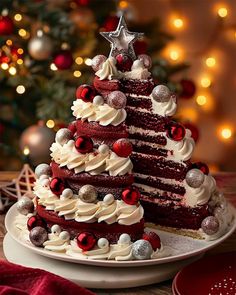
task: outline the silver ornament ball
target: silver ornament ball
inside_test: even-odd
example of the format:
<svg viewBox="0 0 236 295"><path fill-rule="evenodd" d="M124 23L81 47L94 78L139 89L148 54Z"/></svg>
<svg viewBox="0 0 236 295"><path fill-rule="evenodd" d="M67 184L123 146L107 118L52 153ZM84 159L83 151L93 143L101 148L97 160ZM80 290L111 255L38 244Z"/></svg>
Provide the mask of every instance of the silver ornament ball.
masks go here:
<svg viewBox="0 0 236 295"><path fill-rule="evenodd" d="M127 99L124 93L120 91L113 91L108 95L107 102L110 107L117 109L121 109L125 107L126 105Z"/></svg>
<svg viewBox="0 0 236 295"><path fill-rule="evenodd" d="M34 205L33 201L29 198L25 196L24 196L22 197L21 197L17 203L17 209L20 214L26 215L30 213L33 213L34 211Z"/></svg>
<svg viewBox="0 0 236 295"><path fill-rule="evenodd" d="M140 54L142 55L138 55L138 59L142 61L145 68L150 69L152 65L152 61L151 57L145 54Z"/></svg>
<svg viewBox="0 0 236 295"><path fill-rule="evenodd" d="M92 65L91 65L93 69L95 72L99 70L102 66L102 65L107 59L107 57L103 55L96 55L92 60Z"/></svg>
<svg viewBox="0 0 236 295"><path fill-rule="evenodd" d="M41 178L39 177L43 175L47 176L51 176L52 174L51 167L47 164L44 163L40 164L36 167L35 172L36 177L39 178Z"/></svg>
<svg viewBox="0 0 236 295"><path fill-rule="evenodd" d="M133 243L132 249L132 253L133 257L137 260L143 260L150 259L153 252L152 246L151 246L150 242L140 239L142 240L137 240L137 241Z"/></svg>
<svg viewBox="0 0 236 295"><path fill-rule="evenodd" d="M61 144L59 145L63 145L65 144L72 138L72 134L70 130L66 128L62 128L57 131L55 139L57 143Z"/></svg>
<svg viewBox="0 0 236 295"><path fill-rule="evenodd" d="M48 239L48 235L47 231L43 227L37 226L31 230L29 234L29 238L32 244L33 244L38 247L44 246L43 245L43 243Z"/></svg>
<svg viewBox="0 0 236 295"><path fill-rule="evenodd" d="M160 102L168 102L170 100L171 94L171 93L168 87L164 85L157 85L152 91L152 96L155 101Z"/></svg>
<svg viewBox="0 0 236 295"><path fill-rule="evenodd" d="M205 177L204 173L201 170L197 169L192 169L187 172L185 180L188 185L193 188L198 188L203 184Z"/></svg>
<svg viewBox="0 0 236 295"><path fill-rule="evenodd" d="M83 201L87 203L92 203L96 201L97 199L97 192L94 186L90 185L85 185L81 187L79 191L79 198Z"/></svg>
<svg viewBox="0 0 236 295"><path fill-rule="evenodd" d="M52 54L53 48L52 40L44 34L38 32L36 37L34 37L29 41L28 46L28 50L31 56L32 57L36 60L45 60L50 58Z"/></svg>
<svg viewBox="0 0 236 295"><path fill-rule="evenodd" d="M212 235L216 233L219 229L219 223L218 219L214 216L210 216L206 217L202 222L201 225L202 230L208 235Z"/></svg>

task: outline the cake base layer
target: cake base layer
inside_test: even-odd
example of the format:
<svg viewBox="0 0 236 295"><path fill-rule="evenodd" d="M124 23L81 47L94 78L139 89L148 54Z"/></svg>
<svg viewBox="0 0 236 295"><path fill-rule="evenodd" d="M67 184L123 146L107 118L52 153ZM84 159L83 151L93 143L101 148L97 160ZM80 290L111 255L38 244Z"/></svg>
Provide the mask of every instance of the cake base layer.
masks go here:
<svg viewBox="0 0 236 295"><path fill-rule="evenodd" d="M143 219L138 223L131 225L121 225L117 223L109 224L104 222L98 223L99 222L91 223L77 222L74 220L65 220L64 217L59 217L57 213L51 210L47 210L42 206L37 204L36 210L38 215L45 221L50 229L52 225L57 224L64 230L68 231L73 239L77 234L85 231L93 233L97 239L102 238L107 238L110 243L117 243L119 238L122 233L126 233L130 235L132 241L136 241L142 237L144 230L144 221Z"/></svg>
<svg viewBox="0 0 236 295"><path fill-rule="evenodd" d="M123 189L129 186L134 182L134 178L132 174L128 174L123 176L110 176L106 174L95 175L91 175L87 173L83 173L75 174L73 170L70 170L65 167L61 167L56 163L52 161L51 165L53 177L58 177L64 180L67 187L71 188L76 194L82 186L89 184L95 186L98 193L98 199L102 199L105 195L110 193L113 194L116 199L120 198Z"/></svg>
<svg viewBox="0 0 236 295"><path fill-rule="evenodd" d="M141 203L144 209L144 215L145 221L167 227L182 229L186 229L197 230L201 227L201 223L204 218L210 215L209 209L208 205L199 206L195 208L182 207L177 207L173 205L159 205L159 204L144 200L141 200Z"/></svg>

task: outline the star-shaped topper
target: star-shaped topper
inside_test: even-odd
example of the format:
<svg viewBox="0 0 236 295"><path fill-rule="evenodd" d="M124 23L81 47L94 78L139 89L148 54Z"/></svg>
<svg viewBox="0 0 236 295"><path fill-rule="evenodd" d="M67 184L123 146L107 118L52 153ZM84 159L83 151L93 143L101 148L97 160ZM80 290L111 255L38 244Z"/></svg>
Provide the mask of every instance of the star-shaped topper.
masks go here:
<svg viewBox="0 0 236 295"><path fill-rule="evenodd" d="M118 25L115 31L109 32L101 32L100 34L105 38L111 43L111 48L110 55L108 56L113 56L114 58L117 54L121 53L125 53L124 52L130 55L133 60L137 59L136 58L136 55L133 47L133 43L139 38L143 36L143 33L133 32L128 31L126 22L125 21L123 14L120 18Z"/></svg>

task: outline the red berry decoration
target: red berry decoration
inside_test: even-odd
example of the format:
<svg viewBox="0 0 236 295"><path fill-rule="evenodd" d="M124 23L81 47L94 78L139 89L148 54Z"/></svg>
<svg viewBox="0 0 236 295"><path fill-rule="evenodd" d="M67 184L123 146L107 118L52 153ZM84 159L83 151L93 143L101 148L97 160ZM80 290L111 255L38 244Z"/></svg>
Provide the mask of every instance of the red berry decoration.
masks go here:
<svg viewBox="0 0 236 295"><path fill-rule="evenodd" d="M72 135L74 135L77 131L76 125L76 121L74 121L70 123L67 128L71 131Z"/></svg>
<svg viewBox="0 0 236 295"><path fill-rule="evenodd" d="M94 88L92 86L84 84L84 85L79 86L76 91L76 97L77 99L81 99L85 102L92 102L96 94L96 92Z"/></svg>
<svg viewBox="0 0 236 295"><path fill-rule="evenodd" d="M128 204L131 205L136 205L138 202L140 198L140 193L138 189L134 187L128 187L130 188L126 188L122 193L122 197L121 195L123 201Z"/></svg>
<svg viewBox="0 0 236 295"><path fill-rule="evenodd" d="M34 227L39 226L45 228L46 228L46 223L42 218L37 215L33 216L32 216L28 219L27 223L27 227L30 232Z"/></svg>
<svg viewBox="0 0 236 295"><path fill-rule="evenodd" d="M167 136L171 139L175 141L181 141L185 136L186 131L185 130L184 126L183 126L180 124L175 122L171 122L167 125L166 130Z"/></svg>
<svg viewBox="0 0 236 295"><path fill-rule="evenodd" d="M188 122L183 124L185 128L190 130L191 132L191 137L195 140L193 141L197 142L199 138L199 131L196 126Z"/></svg>
<svg viewBox="0 0 236 295"><path fill-rule="evenodd" d="M92 233L88 232L83 232L79 234L78 235L76 238L78 247L82 249L84 251L88 251L92 249L95 245L97 240L96 239L96 238Z"/></svg>
<svg viewBox="0 0 236 295"><path fill-rule="evenodd" d="M13 21L12 21L10 17L6 16L0 16L0 33L1 37L3 35L9 35L13 33L14 27Z"/></svg>
<svg viewBox="0 0 236 295"><path fill-rule="evenodd" d="M116 65L117 69L123 72L130 71L132 66L133 62L132 58L127 54L123 53L119 54L116 57L117 64Z"/></svg>
<svg viewBox="0 0 236 295"><path fill-rule="evenodd" d="M192 166L194 168L196 168L200 170L206 175L210 174L209 173L209 167L207 166L208 165L202 162L195 162L197 163L193 163Z"/></svg>
<svg viewBox="0 0 236 295"><path fill-rule="evenodd" d="M142 239L149 241L152 246L153 250L156 251L156 250L161 248L161 241L159 236L154 232L150 232L148 233L144 233Z"/></svg>
<svg viewBox="0 0 236 295"><path fill-rule="evenodd" d="M87 136L83 135L85 136L80 136L76 139L75 144L75 148L76 148L78 152L83 154L88 153L93 151L93 143L92 139L88 136Z"/></svg>
<svg viewBox="0 0 236 295"><path fill-rule="evenodd" d="M133 149L132 146L131 142L127 139L125 138L121 138L123 139L118 139L113 145L113 150L118 156L123 157L127 157L131 154Z"/></svg>
<svg viewBox="0 0 236 295"><path fill-rule="evenodd" d="M50 184L50 188L53 193L58 196L62 195L61 194L65 188L65 184L63 180L57 177L53 177L55 178L52 178Z"/></svg>
<svg viewBox="0 0 236 295"><path fill-rule="evenodd" d="M196 87L193 81L185 79L182 79L180 82L180 84L182 88L180 95L180 97L185 99L189 99L193 97L196 91Z"/></svg>
<svg viewBox="0 0 236 295"><path fill-rule="evenodd" d="M65 50L60 52L55 56L53 61L56 66L59 70L64 70L68 69L72 66L73 62L73 58L71 52L67 50Z"/></svg>

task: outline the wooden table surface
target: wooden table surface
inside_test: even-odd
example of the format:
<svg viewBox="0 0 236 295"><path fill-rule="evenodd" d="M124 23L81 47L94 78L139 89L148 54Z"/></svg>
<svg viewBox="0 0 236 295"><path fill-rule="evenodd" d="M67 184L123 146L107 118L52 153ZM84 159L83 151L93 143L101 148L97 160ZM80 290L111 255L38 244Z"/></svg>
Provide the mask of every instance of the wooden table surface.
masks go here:
<svg viewBox="0 0 236 295"><path fill-rule="evenodd" d="M123 294L131 295L135 294L150 295L154 294L161 295L168 295L172 294L171 290L171 286L172 280L160 283L143 287L133 288L128 289L110 290L92 290L96 293L101 295L104 294L108 294L125 295ZM215 175L218 186L222 192L224 192L226 198L232 203L236 206L236 173L219 173ZM208 252L206 255L210 255L223 252L234 251L236 250L236 231L234 234L221 244ZM2 246L4 234L5 234L4 219L5 215L0 215L0 258L5 259ZM5 181L10 181L18 175L18 172L0 172L0 182Z"/></svg>

